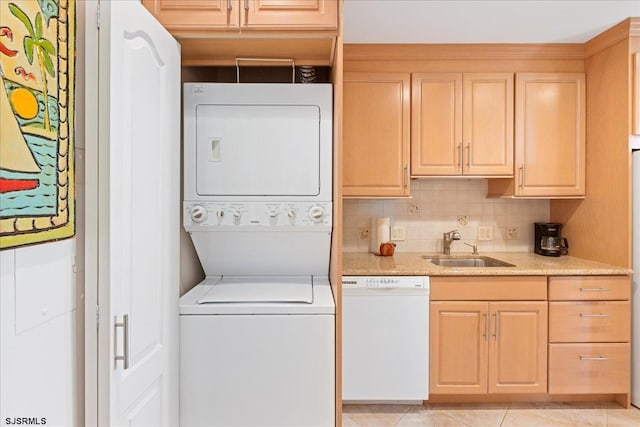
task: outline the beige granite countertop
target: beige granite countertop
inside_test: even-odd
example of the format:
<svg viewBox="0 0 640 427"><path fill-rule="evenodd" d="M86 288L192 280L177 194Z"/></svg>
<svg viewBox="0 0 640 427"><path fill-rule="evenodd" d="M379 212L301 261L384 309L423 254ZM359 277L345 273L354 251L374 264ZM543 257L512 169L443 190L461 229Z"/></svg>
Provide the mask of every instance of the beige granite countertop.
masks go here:
<svg viewBox="0 0 640 427"><path fill-rule="evenodd" d="M541 256L533 253L515 252L501 252L481 253L477 256L494 258L514 265L513 267L446 267L434 265L423 257L448 257L437 253L396 253L390 257L377 256L371 253L356 253L344 252L343 257L343 275L426 275L430 276L525 275L624 275L633 274L631 269L610 265L569 256L553 257ZM469 253L451 254L451 257L470 257Z"/></svg>

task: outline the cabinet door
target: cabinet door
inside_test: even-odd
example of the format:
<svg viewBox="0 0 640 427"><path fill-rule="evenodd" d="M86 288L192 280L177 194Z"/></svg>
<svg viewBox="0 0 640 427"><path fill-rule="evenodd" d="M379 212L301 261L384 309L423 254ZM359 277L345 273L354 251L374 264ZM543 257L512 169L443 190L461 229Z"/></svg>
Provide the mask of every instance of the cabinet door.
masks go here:
<svg viewBox="0 0 640 427"><path fill-rule="evenodd" d="M410 82L409 74L379 73L345 73L343 97L344 149L343 187L345 196L382 196L393 197L409 195L409 175L408 164L409 158Z"/></svg>
<svg viewBox="0 0 640 427"><path fill-rule="evenodd" d="M581 73L525 73L516 75L516 175L515 192L516 196L585 196L585 76Z"/></svg>
<svg viewBox="0 0 640 427"><path fill-rule="evenodd" d="M239 27L239 0L142 0L143 4L165 28L172 32L179 31L212 30L218 30Z"/></svg>
<svg viewBox="0 0 640 427"><path fill-rule="evenodd" d="M431 302L430 307L430 394L482 394L487 392L487 347L489 338L488 333L488 304L484 302Z"/></svg>
<svg viewBox="0 0 640 427"><path fill-rule="evenodd" d="M242 29L308 29L329 30L337 28L337 19L338 1L334 0L238 0L241 4Z"/></svg>
<svg viewBox="0 0 640 427"><path fill-rule="evenodd" d="M547 389L547 302L491 302L489 306L491 321L490 329L491 333L489 349L489 393L545 393Z"/></svg>
<svg viewBox="0 0 640 427"><path fill-rule="evenodd" d="M514 79L512 73L474 73L463 75L463 174L468 175L495 176L513 176L513 151Z"/></svg>
<svg viewBox="0 0 640 427"><path fill-rule="evenodd" d="M462 73L427 73L425 74L413 74L412 79L411 171L413 176L428 175L460 175L462 171Z"/></svg>

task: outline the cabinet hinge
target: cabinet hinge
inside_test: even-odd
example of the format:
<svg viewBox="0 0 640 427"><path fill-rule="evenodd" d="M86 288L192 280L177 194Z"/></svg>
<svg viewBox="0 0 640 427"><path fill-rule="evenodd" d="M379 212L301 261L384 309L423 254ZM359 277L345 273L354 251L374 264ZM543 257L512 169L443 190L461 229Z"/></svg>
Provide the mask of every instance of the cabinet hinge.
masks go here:
<svg viewBox="0 0 640 427"><path fill-rule="evenodd" d="M98 1L97 5L96 14L96 24L98 31L100 28L100 4Z"/></svg>
<svg viewBox="0 0 640 427"><path fill-rule="evenodd" d="M99 313L100 315L99 309L99 305L97 305L96 308L96 330L99 330Z"/></svg>

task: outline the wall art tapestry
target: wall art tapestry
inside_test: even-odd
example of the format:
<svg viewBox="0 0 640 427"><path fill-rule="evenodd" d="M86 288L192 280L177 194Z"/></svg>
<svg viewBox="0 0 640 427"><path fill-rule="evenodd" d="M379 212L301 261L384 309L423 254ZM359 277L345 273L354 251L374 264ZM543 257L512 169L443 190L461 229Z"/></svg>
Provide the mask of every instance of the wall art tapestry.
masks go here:
<svg viewBox="0 0 640 427"><path fill-rule="evenodd" d="M74 152L75 13L75 0L0 0L0 249L68 238L75 234Z"/></svg>

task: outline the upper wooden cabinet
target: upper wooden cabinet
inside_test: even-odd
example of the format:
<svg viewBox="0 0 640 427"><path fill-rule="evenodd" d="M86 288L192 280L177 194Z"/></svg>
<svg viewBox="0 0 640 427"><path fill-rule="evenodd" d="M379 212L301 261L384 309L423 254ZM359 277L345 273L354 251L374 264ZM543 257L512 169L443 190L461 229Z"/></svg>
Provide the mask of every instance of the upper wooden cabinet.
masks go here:
<svg viewBox="0 0 640 427"><path fill-rule="evenodd" d="M411 175L416 176L451 176L460 175L483 176L513 176L513 118L514 90L513 73L419 73L412 75L412 110Z"/></svg>
<svg viewBox="0 0 640 427"><path fill-rule="evenodd" d="M195 31L202 32L226 30L232 29L255 30L335 30L337 26L338 2L334 0L142 0L145 6L172 33L177 33Z"/></svg>
<svg viewBox="0 0 640 427"><path fill-rule="evenodd" d="M356 73L346 72L344 76L343 105L343 157L344 161L343 180L343 195L349 197L400 197L409 195L409 143L410 121L410 75L403 73Z"/></svg>
<svg viewBox="0 0 640 427"><path fill-rule="evenodd" d="M632 120L632 133L635 135L640 135L640 52L633 53L633 72L632 79L633 83L632 88L633 115Z"/></svg>
<svg viewBox="0 0 640 427"><path fill-rule="evenodd" d="M585 75L581 73L516 73L515 142L515 180L493 180L489 182L489 195L512 197L576 198L585 196L585 164L586 160L585 131L586 104L585 99Z"/></svg>

